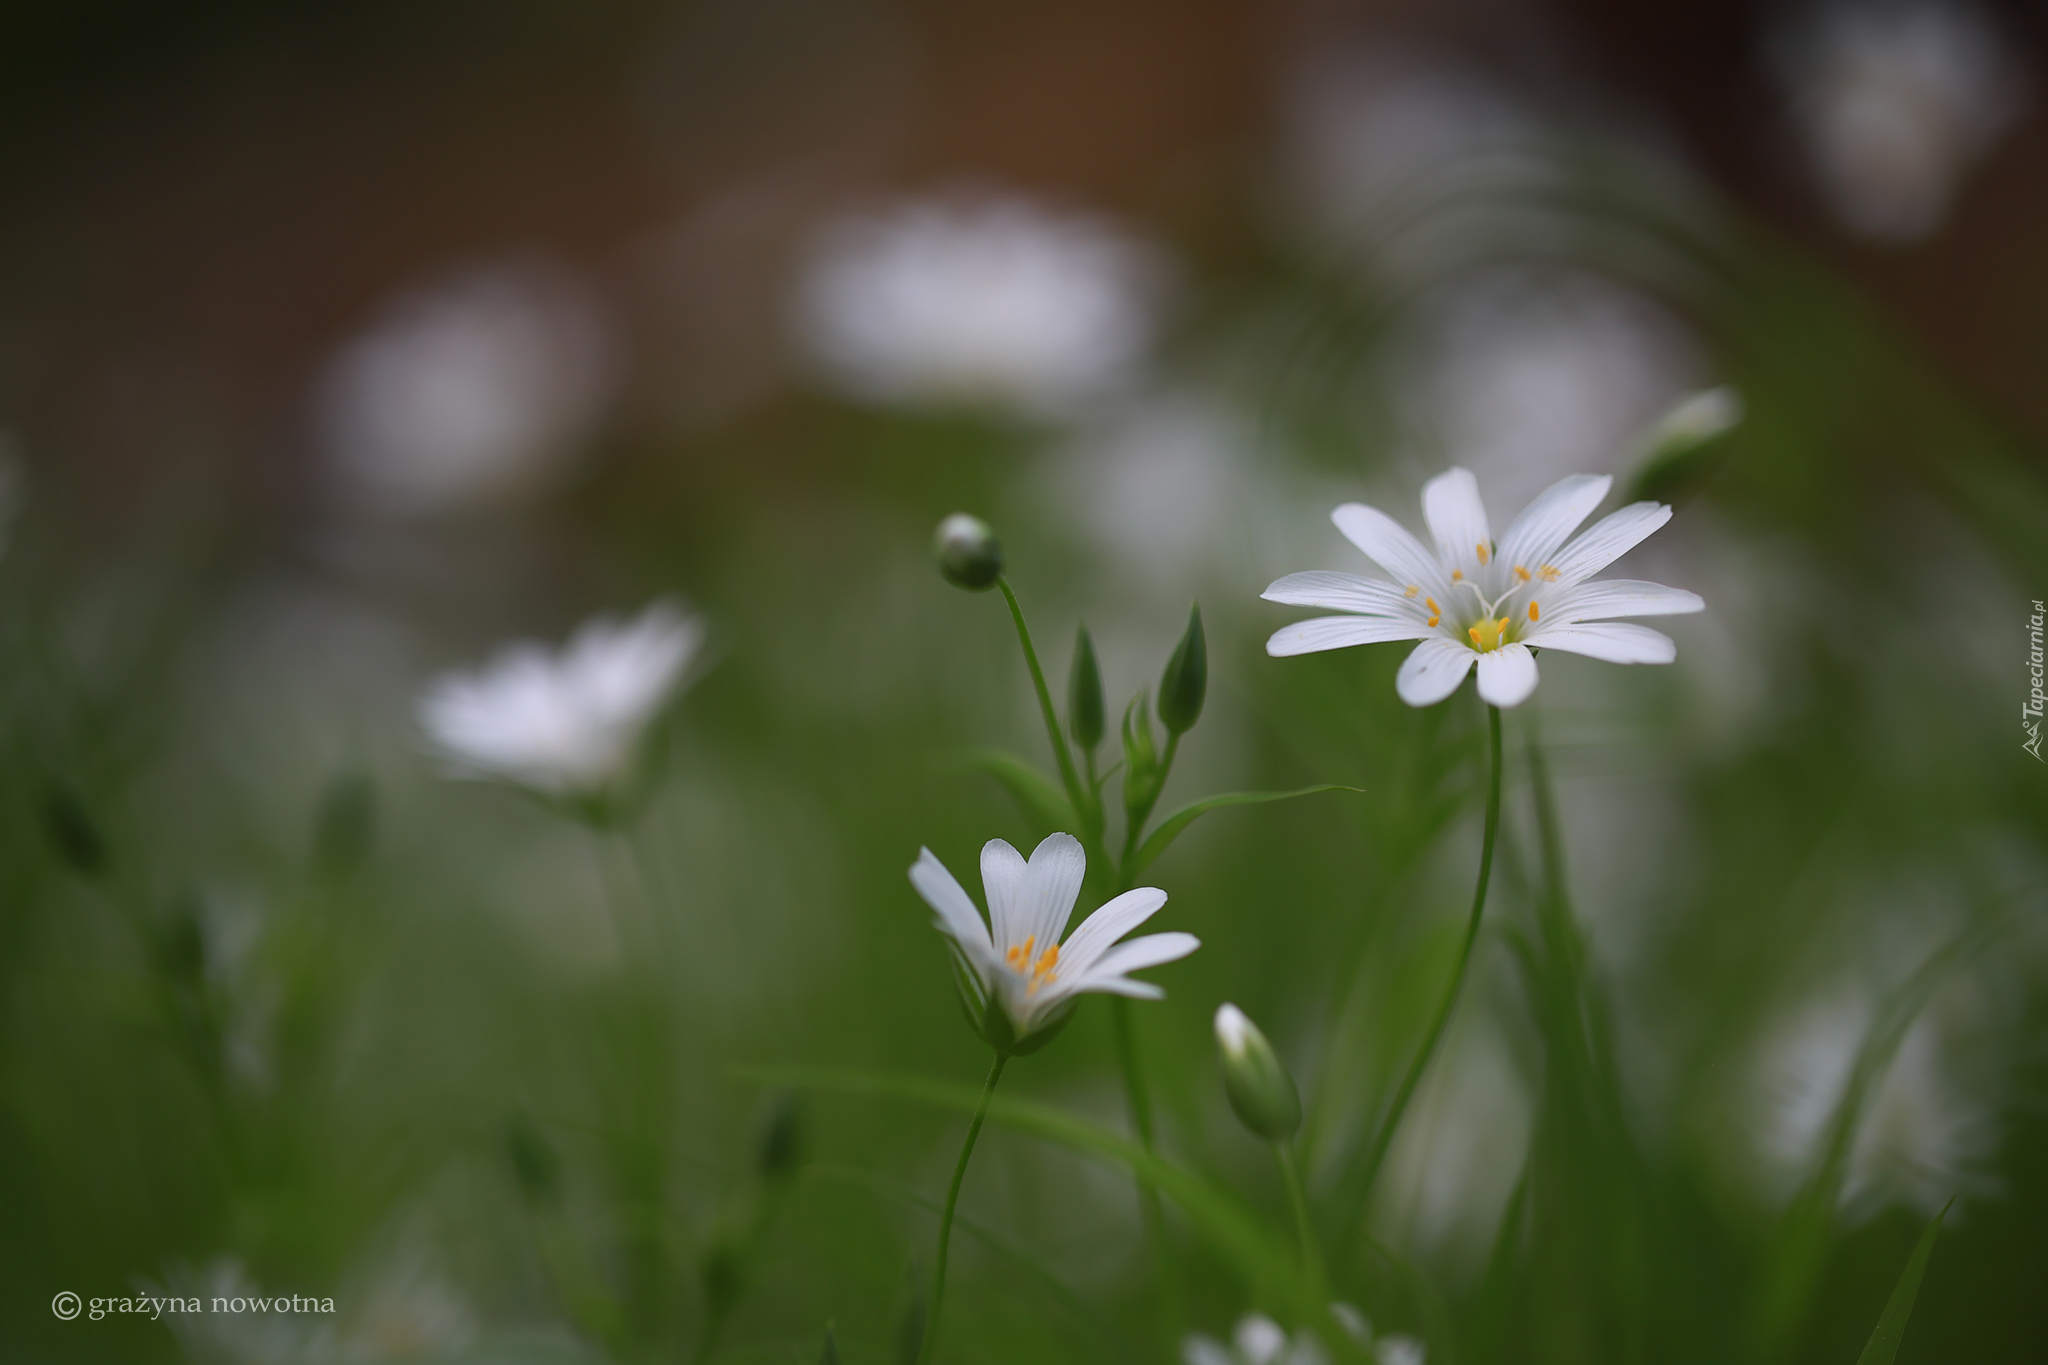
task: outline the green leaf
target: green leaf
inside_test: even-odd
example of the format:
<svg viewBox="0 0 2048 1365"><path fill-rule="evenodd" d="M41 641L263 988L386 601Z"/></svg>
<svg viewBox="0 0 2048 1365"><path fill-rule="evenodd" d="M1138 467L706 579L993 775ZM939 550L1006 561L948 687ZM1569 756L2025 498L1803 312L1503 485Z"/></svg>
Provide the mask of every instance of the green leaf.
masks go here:
<svg viewBox="0 0 2048 1365"><path fill-rule="evenodd" d="M1006 751L991 749L975 749L955 755L958 766L963 770L980 772L996 780L1010 794L1024 816L1040 834L1077 829L1078 823L1072 805L1054 781L1021 758Z"/></svg>
<svg viewBox="0 0 2048 1365"><path fill-rule="evenodd" d="M1896 1354L1916 1299L1921 1280L1945 1216L1955 1201L1953 1195L1922 1233L1856 1365L1890 1365Z"/></svg>
<svg viewBox="0 0 2048 1365"><path fill-rule="evenodd" d="M989 1103L988 1118L1022 1132L1123 1165L1179 1204L1203 1239L1250 1282L1279 1297L1302 1322L1315 1324L1326 1338L1344 1346L1350 1339L1337 1325L1327 1306L1308 1294L1291 1248L1277 1239L1227 1192L1117 1133L1047 1105L998 1095ZM974 1089L918 1077L826 1068L742 1068L736 1073L740 1078L764 1084L903 1098L972 1114L982 1096Z"/></svg>
<svg viewBox="0 0 2048 1365"><path fill-rule="evenodd" d="M1339 784L1324 784L1284 792L1234 792L1218 794L1192 803L1168 816L1138 849L1125 873L1126 879L1134 878L1152 861L1162 854L1181 833L1199 817L1213 810L1229 806L1268 803L1329 791L1361 792L1365 789Z"/></svg>

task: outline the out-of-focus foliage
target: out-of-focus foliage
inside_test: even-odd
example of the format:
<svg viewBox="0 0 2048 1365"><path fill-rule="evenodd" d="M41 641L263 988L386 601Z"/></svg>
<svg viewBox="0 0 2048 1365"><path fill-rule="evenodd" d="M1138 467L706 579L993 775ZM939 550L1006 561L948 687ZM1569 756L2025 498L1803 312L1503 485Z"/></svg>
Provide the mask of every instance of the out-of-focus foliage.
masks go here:
<svg viewBox="0 0 2048 1365"><path fill-rule="evenodd" d="M1478 141L1208 279L1192 269L1165 345L1118 340L1115 387L1038 348L1060 391L1006 407L981 367L955 385L869 380L841 398L791 385L717 420L588 435L612 354L593 339L560 420L595 442L578 481L515 440L522 469L566 492L464 516L348 512L279 534L224 493L151 513L123 551L74 552L100 507L57 450L25 449L0 587L0 1354L21 1361L911 1361L924 1328L935 1219L987 1051L960 1019L946 945L903 875L922 845L959 870L993 837L1028 848L1074 808L1003 754L1055 768L1002 598L953 591L931 564L932 526L964 507L993 524L1091 781L1123 762L1127 810L1163 819L1206 792L1354 788L1281 803L1219 806L1120 860L1171 896L1152 927L1198 934L1202 951L1150 974L1169 994L1132 1014L1157 1151L1133 1135L1108 1001L1087 999L1053 1045L1010 1063L960 1202L940 1360L1167 1362L1198 1332L1219 1352L1249 1313L1388 1363L1851 1361L1926 1228L1954 1196L1897 1359L2018 1359L2047 1335L2038 1231L2048 1216L2048 956L2048 777L2021 748L2028 620L2048 562L2048 486L2040 457L1828 268L1661 164L1532 128L1495 106L1470 112ZM1683 505L1628 571L1702 593L1672 668L1611 669L1551 653L1537 698L1507 716L1501 848L1475 966L1441 1049L1369 1187L1362 1160L1444 985L1469 899L1487 771L1485 716L1469 689L1424 711L1396 699L1392 645L1272 661L1260 644L1287 616L1256 593L1285 568L1366 569L1325 522L1340 500L1406 508L1427 473L1491 460L1502 503L1580 467ZM709 622L696 680L651 720L632 802L580 807L441 771L413 717L422 686L500 646L673 595ZM1256 1018L1301 1090L1299 1151L1336 1308L1308 1301L1271 1153L1231 1113L1210 1022L1226 999ZM130 1296L331 1296L333 1314L53 1317L51 1295ZM1628 439L1680 393L1728 383L1744 417L1692 444ZM1152 1255L1136 1175L1163 1196L1163 1257ZM1566 410L1548 427L1516 399L1532 392Z"/></svg>

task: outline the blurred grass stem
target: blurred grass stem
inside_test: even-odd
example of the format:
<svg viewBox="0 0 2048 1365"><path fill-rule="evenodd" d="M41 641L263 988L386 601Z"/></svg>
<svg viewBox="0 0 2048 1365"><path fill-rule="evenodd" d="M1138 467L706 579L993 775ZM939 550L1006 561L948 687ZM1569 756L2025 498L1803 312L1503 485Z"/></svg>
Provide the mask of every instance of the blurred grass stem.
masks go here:
<svg viewBox="0 0 2048 1365"><path fill-rule="evenodd" d="M1006 1055L997 1053L969 1126L952 1178L941 1217L936 1251L929 1313L917 1359L917 1365L928 1365L933 1357L940 1324L951 1230L959 1193L970 1158L996 1088L1008 1059Z"/></svg>
<svg viewBox="0 0 2048 1365"><path fill-rule="evenodd" d="M1428 1028L1373 1139L1361 1168L1353 1199L1339 1204L1348 1221L1341 1234L1347 1253L1360 1232L1371 1192L1394 1136L1448 1024L1469 967L1483 915L1497 841L1501 802L1502 772L1502 729L1500 709L1488 704L1490 771L1481 857L1471 910L1449 982Z"/></svg>

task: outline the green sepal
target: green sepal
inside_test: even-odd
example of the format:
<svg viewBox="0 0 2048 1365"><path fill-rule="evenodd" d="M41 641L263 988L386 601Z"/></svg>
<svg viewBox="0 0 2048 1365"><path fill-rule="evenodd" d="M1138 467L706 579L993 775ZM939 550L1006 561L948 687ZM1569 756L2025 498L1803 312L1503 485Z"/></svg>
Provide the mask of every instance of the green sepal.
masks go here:
<svg viewBox="0 0 2048 1365"><path fill-rule="evenodd" d="M1163 783L1148 715L1149 697L1142 690L1127 707L1123 721L1123 742L1125 754L1125 774L1123 782L1123 797L1128 829L1140 829L1157 800Z"/></svg>

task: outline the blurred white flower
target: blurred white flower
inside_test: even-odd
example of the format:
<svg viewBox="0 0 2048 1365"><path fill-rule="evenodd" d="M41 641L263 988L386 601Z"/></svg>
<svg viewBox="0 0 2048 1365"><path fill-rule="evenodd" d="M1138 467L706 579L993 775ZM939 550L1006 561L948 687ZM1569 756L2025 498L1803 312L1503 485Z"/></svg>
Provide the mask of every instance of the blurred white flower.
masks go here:
<svg viewBox="0 0 2048 1365"><path fill-rule="evenodd" d="M1683 321L1648 297L1593 274L1493 267L1430 294L1395 353L1385 383L1409 444L1443 451L1447 460L1467 467L1511 502L1524 501L1569 472L1609 472L1638 433L1696 381L1700 363L1691 331Z"/></svg>
<svg viewBox="0 0 2048 1365"><path fill-rule="evenodd" d="M1798 130L1828 206L1846 227L1869 238L1903 241L1924 237L1939 227L1965 174L2021 112L2026 98L2024 76L1988 17L1975 7L1949 0L1898 0L1892 3L1830 4L1787 33L1780 44L1778 69L1793 104Z"/></svg>
<svg viewBox="0 0 2048 1365"><path fill-rule="evenodd" d="M899 205L886 211L837 221L822 234L799 283L798 316L802 339L833 382L852 395L875 402L909 404L985 404L1041 417L1058 416L1127 382L1139 368L1152 342L1165 269L1157 251L1096 216L1055 212L1025 199L1003 196L960 196Z"/></svg>
<svg viewBox="0 0 2048 1365"><path fill-rule="evenodd" d="M1370 49L1319 46L1292 74L1284 88L1281 124L1284 140L1280 158L1287 191L1313 232L1340 245L1353 244L1432 180L1488 152L1529 148L1540 131L1534 121L1492 82L1452 59L1423 49L1394 49L1377 45Z"/></svg>
<svg viewBox="0 0 2048 1365"><path fill-rule="evenodd" d="M373 324L334 354L319 382L317 414L322 440L348 495L376 510L400 514L444 512L540 492L593 430L614 384L616 343L602 310L587 286L561 266L528 260L476 265L390 302Z"/></svg>
<svg viewBox="0 0 2048 1365"><path fill-rule="evenodd" d="M1324 571L1291 574L1273 583L1261 596L1270 601L1356 613L1349 616L1312 618L1283 628L1268 639L1267 654L1282 657L1371 643L1420 640L1397 674L1397 693L1413 707L1446 699L1477 664L1479 696L1493 706L1512 707L1527 699L1538 683L1534 648L1556 649L1616 663L1670 663L1677 653L1671 639L1646 627L1616 623L1614 618L1696 612L1705 606L1696 594L1636 580L1587 580L1670 520L1671 507L1646 500L1620 509L1565 543L1610 489L1608 476L1572 475L1558 482L1523 510L1496 545L1472 474L1456 467L1425 484L1421 502L1435 545L1433 553L1387 514L1362 504L1344 504L1331 515L1338 529L1395 581Z"/></svg>
<svg viewBox="0 0 2048 1365"><path fill-rule="evenodd" d="M388 1268L369 1288L364 1302L354 1309L334 1356L338 1365L380 1365L384 1362L444 1360L467 1349L477 1337L477 1324L469 1305L446 1281L410 1261Z"/></svg>
<svg viewBox="0 0 2048 1365"><path fill-rule="evenodd" d="M167 1271L163 1288L168 1296L200 1300L201 1312L164 1312L160 1319L169 1327L190 1365L303 1365L325 1353L332 1343L326 1317L264 1310L212 1312L214 1299L254 1299L266 1296L238 1260L224 1256L200 1270L176 1264ZM145 1286L146 1292L157 1293L155 1286Z"/></svg>
<svg viewBox="0 0 2048 1365"><path fill-rule="evenodd" d="M927 848L908 873L918 893L937 914L936 926L951 938L984 997L994 996L1019 1041L1056 1019L1063 1007L1083 993L1102 992L1142 999L1163 999L1164 989L1125 974L1183 958L1200 946L1196 937L1179 931L1150 935L1119 944L1118 940L1145 922L1167 902L1165 891L1142 887L1121 894L1097 909L1062 943L1085 873L1085 854L1077 838L1057 832L1039 843L1028 862L1003 839L986 843L980 861L990 914L987 926L969 895Z"/></svg>
<svg viewBox="0 0 2048 1365"><path fill-rule="evenodd" d="M1327 1365L1330 1356L1314 1333L1305 1329L1290 1336L1275 1320L1254 1312L1238 1319L1229 1345L1202 1333L1191 1333L1181 1341L1182 1365ZM1369 1348L1379 1365L1425 1365L1426 1349L1418 1339L1400 1335L1381 1336L1376 1341L1369 1322L1354 1306L1342 1302L1329 1305L1332 1315L1359 1346Z"/></svg>
<svg viewBox="0 0 2048 1365"><path fill-rule="evenodd" d="M531 640L511 644L478 670L444 674L432 682L418 701L417 716L432 746L457 776L505 779L553 795L594 793L628 770L644 733L702 644L703 622L666 603L656 603L631 621L602 617L585 624L559 652Z"/></svg>

